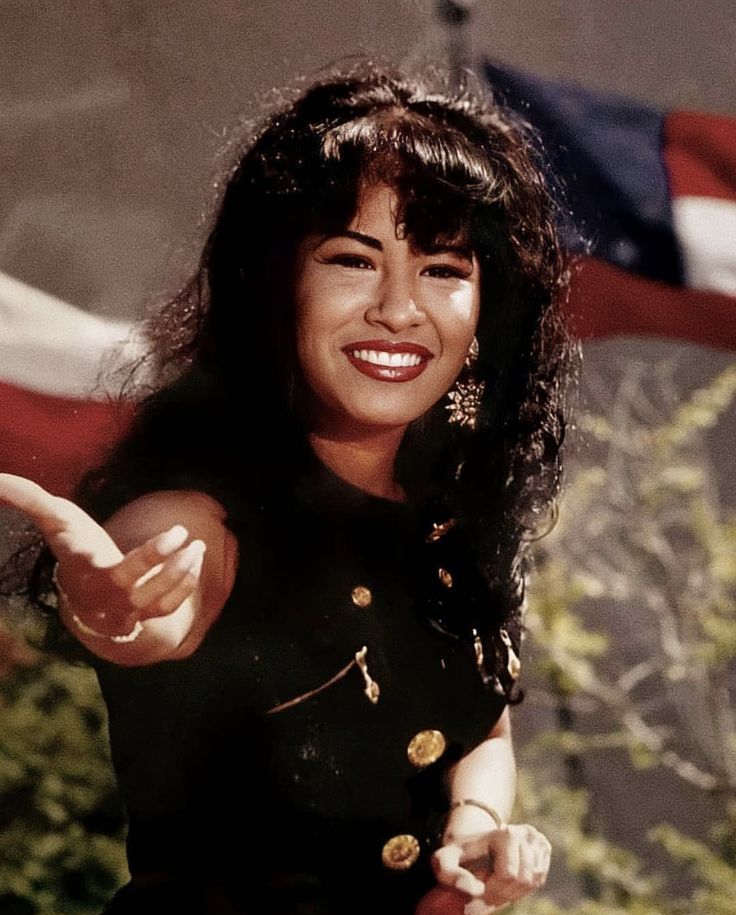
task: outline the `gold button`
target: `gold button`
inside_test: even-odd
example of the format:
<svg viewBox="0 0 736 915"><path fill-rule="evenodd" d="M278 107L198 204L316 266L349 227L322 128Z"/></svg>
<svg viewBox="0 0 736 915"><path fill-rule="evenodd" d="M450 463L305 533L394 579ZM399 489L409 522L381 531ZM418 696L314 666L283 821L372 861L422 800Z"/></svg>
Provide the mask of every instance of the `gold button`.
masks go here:
<svg viewBox="0 0 736 915"><path fill-rule="evenodd" d="M444 587L448 588L452 588L453 584L453 580L452 576L449 571L443 568L438 568L438 576L440 581Z"/></svg>
<svg viewBox="0 0 736 915"><path fill-rule="evenodd" d="M407 748L407 755L410 763L418 768L425 768L438 760L446 750L446 741L444 736L439 730L425 730L417 733L410 741Z"/></svg>
<svg viewBox="0 0 736 915"><path fill-rule="evenodd" d="M433 528L426 538L426 542L430 543L437 542L457 524L457 519L452 518L441 524L433 523Z"/></svg>
<svg viewBox="0 0 736 915"><path fill-rule="evenodd" d="M409 834L395 835L384 844L382 851L382 864L389 869L400 871L407 870L412 867L419 857L421 848L419 842L415 837Z"/></svg>
<svg viewBox="0 0 736 915"><path fill-rule="evenodd" d="M500 628L499 634L502 641L507 650L507 670L511 678L515 680L519 677L521 669L521 663L513 648L513 644L506 628Z"/></svg>
<svg viewBox="0 0 736 915"><path fill-rule="evenodd" d="M354 605L362 609L370 606L372 599L371 591L366 586L359 585L352 589L351 598Z"/></svg>

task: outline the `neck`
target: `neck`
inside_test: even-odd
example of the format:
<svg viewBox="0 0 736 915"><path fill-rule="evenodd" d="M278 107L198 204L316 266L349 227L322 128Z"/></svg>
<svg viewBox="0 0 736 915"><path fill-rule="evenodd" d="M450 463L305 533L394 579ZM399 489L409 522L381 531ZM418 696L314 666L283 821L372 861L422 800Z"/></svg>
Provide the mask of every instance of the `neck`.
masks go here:
<svg viewBox="0 0 736 915"><path fill-rule="evenodd" d="M309 439L311 447L322 462L337 475L349 483L373 495L396 501L404 501L405 495L402 488L395 480L395 463L399 447L405 431L403 427L361 437L337 437L318 432L310 433Z"/></svg>

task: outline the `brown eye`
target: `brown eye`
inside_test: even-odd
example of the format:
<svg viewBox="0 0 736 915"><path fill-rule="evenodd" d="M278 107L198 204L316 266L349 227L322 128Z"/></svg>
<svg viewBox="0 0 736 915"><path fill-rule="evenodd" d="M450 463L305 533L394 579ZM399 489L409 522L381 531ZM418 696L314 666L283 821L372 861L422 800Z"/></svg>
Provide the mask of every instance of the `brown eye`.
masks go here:
<svg viewBox="0 0 736 915"><path fill-rule="evenodd" d="M459 279L468 279L469 273L458 268L445 264L440 264L427 267L423 272L424 274L435 278L444 279L454 278Z"/></svg>
<svg viewBox="0 0 736 915"><path fill-rule="evenodd" d="M372 269L373 265L370 261L361 255L349 254L339 254L328 258L327 263L351 268L364 269Z"/></svg>

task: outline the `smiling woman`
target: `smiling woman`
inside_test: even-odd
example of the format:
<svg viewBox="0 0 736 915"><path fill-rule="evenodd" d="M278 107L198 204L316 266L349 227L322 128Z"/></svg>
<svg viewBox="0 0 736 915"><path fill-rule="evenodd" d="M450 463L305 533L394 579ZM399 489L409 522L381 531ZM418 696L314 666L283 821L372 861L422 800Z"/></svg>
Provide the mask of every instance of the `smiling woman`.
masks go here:
<svg viewBox="0 0 736 915"><path fill-rule="evenodd" d="M95 667L108 709L113 758L129 821L130 878L105 913L220 915L255 911L264 915L485 914L541 885L549 867L550 844L530 825L508 824L516 784L508 706L517 703L526 546L558 493L565 422L563 389L572 347L560 317L565 272L555 229L555 212L526 129L493 101L367 67L314 85L275 113L243 145L225 187L197 274L150 323L151 352L143 367L156 388L139 402L135 424L104 466L89 474L73 505L18 477L0 476L0 498L34 518L48 546L30 578L35 596L51 610L57 650L84 656Z"/></svg>
<svg viewBox="0 0 736 915"><path fill-rule="evenodd" d="M298 357L309 389L312 446L319 456L324 454L324 441L373 435L378 429L394 433L395 456L408 425L428 411L451 387L466 360L478 322L480 295L479 265L472 252L447 245L425 252L397 228L398 194L388 185L367 185L361 189L356 212L345 231L335 235L309 236L300 246L296 261L295 301ZM365 486L367 481L353 480Z"/></svg>

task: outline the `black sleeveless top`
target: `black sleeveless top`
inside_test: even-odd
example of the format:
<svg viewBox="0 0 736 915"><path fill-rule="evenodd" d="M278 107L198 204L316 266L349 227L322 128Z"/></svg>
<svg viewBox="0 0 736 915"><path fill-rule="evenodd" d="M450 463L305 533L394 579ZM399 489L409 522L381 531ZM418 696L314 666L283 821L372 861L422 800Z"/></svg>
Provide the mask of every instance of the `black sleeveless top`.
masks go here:
<svg viewBox="0 0 736 915"><path fill-rule="evenodd" d="M267 496L227 520L239 543L239 566L234 589L219 619L191 658L128 669L97 660L97 672L108 710L113 759L129 819L128 854L132 879L105 911L109 913L255 913L273 915L407 915L433 882L429 862L447 806L443 785L447 767L488 735L507 702L494 668L506 669L484 582L450 520L421 518L406 505L367 495L318 465L290 492ZM509 633L518 654L519 632Z"/></svg>

